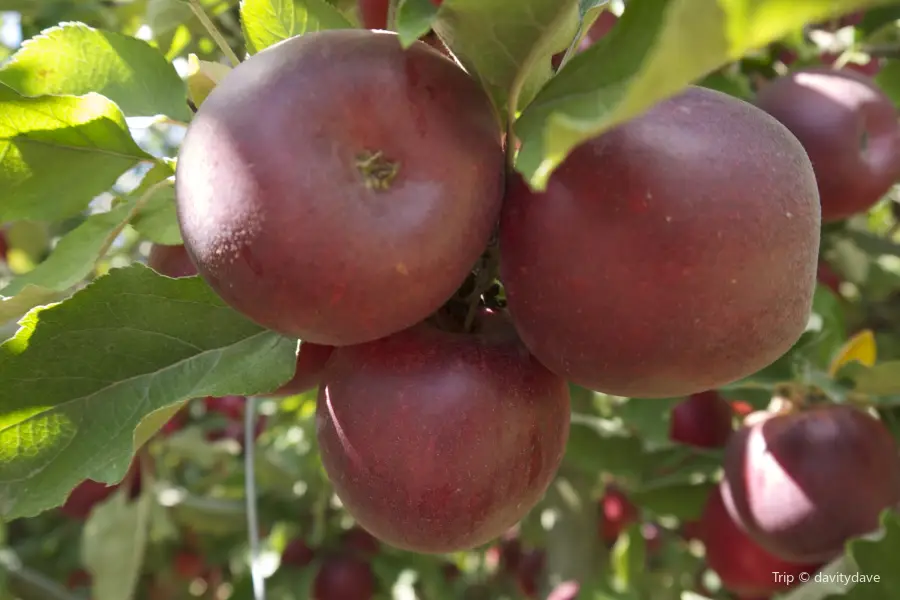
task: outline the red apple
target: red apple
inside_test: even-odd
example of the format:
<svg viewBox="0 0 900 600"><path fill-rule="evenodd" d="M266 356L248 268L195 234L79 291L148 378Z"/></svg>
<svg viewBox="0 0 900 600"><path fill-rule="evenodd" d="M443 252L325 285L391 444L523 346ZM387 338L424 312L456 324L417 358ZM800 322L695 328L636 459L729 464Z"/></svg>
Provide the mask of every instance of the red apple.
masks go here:
<svg viewBox="0 0 900 600"><path fill-rule="evenodd" d="M795 579L802 573L812 574L819 570L820 565L794 563L775 557L750 539L732 519L725 508L719 488L714 488L709 495L699 523L700 536L706 548L706 560L709 567L716 572L726 589L742 596L767 596L789 588L785 579L777 579L773 573L793 575Z"/></svg>
<svg viewBox="0 0 900 600"><path fill-rule="evenodd" d="M614 485L609 485L599 502L600 516L599 526L601 539L608 545L614 544L623 531L639 519L639 508L633 504L624 491Z"/></svg>
<svg viewBox="0 0 900 600"><path fill-rule="evenodd" d="M516 580L517 586L522 595L528 598L536 598L538 593L541 578L546 562L546 554L544 550L538 549L533 549L524 553L518 566L516 576Z"/></svg>
<svg viewBox="0 0 900 600"><path fill-rule="evenodd" d="M190 258L184 245L168 245L154 244L151 248L147 264L151 268L163 275L174 278L188 277L197 275L197 270Z"/></svg>
<svg viewBox="0 0 900 600"><path fill-rule="evenodd" d="M321 379L325 366L333 351L334 347L315 344L307 342L301 342L298 351L294 377L274 392L264 395L272 397L288 396L302 393L317 387Z"/></svg>
<svg viewBox="0 0 900 600"><path fill-rule="evenodd" d="M733 430L733 419L734 415L731 405L715 391L711 390L692 395L674 407L671 414L670 423L670 439L679 443L704 448L724 447Z"/></svg>
<svg viewBox="0 0 900 600"><path fill-rule="evenodd" d="M375 595L377 584L375 576L369 564L359 558L347 556L330 557L323 563L313 582L313 600L371 600Z"/></svg>
<svg viewBox="0 0 900 600"><path fill-rule="evenodd" d="M349 554L353 554L366 559L373 559L380 551L380 542L368 532L358 526L345 531L341 536L341 546L344 551Z"/></svg>
<svg viewBox="0 0 900 600"><path fill-rule="evenodd" d="M336 348L330 359L317 401L317 432L322 462L340 500L359 524L384 542L403 549L426 553L441 553L473 548L498 537L520 520L542 497L562 460L569 429L569 395L566 383L545 369L525 350L505 315L482 313L472 333L456 333L425 324L366 344Z"/></svg>
<svg viewBox="0 0 900 600"><path fill-rule="evenodd" d="M237 421L242 421L244 416L246 401L246 396L233 396L215 397L205 397L204 402L207 411L209 412L222 414L230 419Z"/></svg>
<svg viewBox="0 0 900 600"><path fill-rule="evenodd" d="M174 556L172 564L175 572L179 578L190 581L200 578L206 573L207 567L204 558L192 551L186 550L181 550Z"/></svg>
<svg viewBox="0 0 900 600"><path fill-rule="evenodd" d="M757 105L783 123L803 145L812 163L817 181L821 205L821 215L824 222L838 221L867 210L885 195L900 175L900 125L893 102L870 78L848 69L815 68L798 70L767 83L758 93Z"/></svg>
<svg viewBox="0 0 900 600"><path fill-rule="evenodd" d="M755 541L769 552L784 559L802 563L825 562L841 554L848 540L878 530L881 511L900 507L900 452L890 432L880 420L848 404L814 406L798 413L776 414L739 429L727 444L724 460L724 477L720 486L728 512Z"/></svg>
<svg viewBox="0 0 900 600"><path fill-rule="evenodd" d="M302 568L310 564L315 556L315 552L307 545L305 540L301 538L294 538L289 541L282 552L281 565L293 568Z"/></svg>

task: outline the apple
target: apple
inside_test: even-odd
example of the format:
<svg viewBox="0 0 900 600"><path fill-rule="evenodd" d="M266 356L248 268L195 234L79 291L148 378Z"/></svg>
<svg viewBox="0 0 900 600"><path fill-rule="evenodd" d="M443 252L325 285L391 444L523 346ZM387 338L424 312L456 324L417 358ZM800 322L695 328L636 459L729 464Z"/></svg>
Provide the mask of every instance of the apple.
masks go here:
<svg viewBox="0 0 900 600"><path fill-rule="evenodd" d="M257 53L229 72L198 109L180 149L176 173L177 214L184 244L202 276L227 304L264 327L319 345L350 345L375 340L414 325L441 307L461 285L488 244L501 207L505 170L500 124L486 92L463 68L420 41L404 50L394 33L357 29L318 31L291 38Z"/></svg>
<svg viewBox="0 0 900 600"><path fill-rule="evenodd" d="M264 395L271 397L280 397L300 394L318 387L326 364L334 348L330 346L326 346L300 341L294 377L275 391Z"/></svg>
<svg viewBox="0 0 900 600"><path fill-rule="evenodd" d="M342 534L340 539L342 549L347 553L356 555L366 559L373 559L380 551L380 542L369 533L360 527L353 527Z"/></svg>
<svg viewBox="0 0 900 600"><path fill-rule="evenodd" d="M704 392L693 394L673 408L670 421L670 439L679 443L704 448L713 448L724 447L733 431L733 424L734 412L731 405L714 390L709 390Z"/></svg>
<svg viewBox="0 0 900 600"><path fill-rule="evenodd" d="M562 460L569 429L569 392L565 381L544 369L521 344L505 314L481 312L471 333L447 331L425 323L400 333L365 344L337 348L331 356L317 399L317 435L323 466L344 506L359 524L382 541L396 547L423 553L444 553L474 548L501 535L519 521L543 496Z"/></svg>
<svg viewBox="0 0 900 600"><path fill-rule="evenodd" d="M325 559L313 581L313 600L370 600L375 596L377 584L375 576L369 564L359 558L348 556L336 556Z"/></svg>
<svg viewBox="0 0 900 600"><path fill-rule="evenodd" d="M599 527L600 538L608 545L614 544L623 531L639 519L639 508L633 504L624 491L620 488L611 484L606 487L604 494L599 501Z"/></svg>
<svg viewBox="0 0 900 600"><path fill-rule="evenodd" d="M304 539L300 538L292 538L286 545L282 553L281 560L282 565L288 567L298 569L305 567L311 563L315 557L315 552L309 547Z"/></svg>
<svg viewBox="0 0 900 600"><path fill-rule="evenodd" d="M207 411L211 413L218 413L223 415L230 419L237 421L243 421L246 403L246 397L242 396L231 395L222 397L205 397L204 402Z"/></svg>
<svg viewBox="0 0 900 600"><path fill-rule="evenodd" d="M847 541L879 529L879 516L884 509L900 507L900 452L895 441L881 421L847 404L815 406L801 412L773 415L737 430L725 450L722 496L729 513L760 546L781 559L805 563L829 561L841 554Z"/></svg>
<svg viewBox="0 0 900 600"><path fill-rule="evenodd" d="M788 588L787 578L779 579L774 576L775 572L794 576L795 583L802 572L813 575L822 565L797 563L783 560L769 553L750 538L730 516L725 507L719 488L713 488L708 497L699 522L699 535L705 546L707 565L718 575L726 589L742 597L765 597Z"/></svg>
<svg viewBox="0 0 900 600"><path fill-rule="evenodd" d="M170 245L152 244L147 263L148 266L163 275L174 278L188 277L197 275L197 270L190 257L184 245Z"/></svg>
<svg viewBox="0 0 900 600"><path fill-rule="evenodd" d="M846 69L813 68L795 71L768 83L760 89L756 101L757 105L780 121L793 132L803 145L813 165L818 182L823 222L837 221L867 210L884 196L900 176L900 125L895 107L889 97L877 87L873 80L859 73Z"/></svg>
<svg viewBox="0 0 900 600"><path fill-rule="evenodd" d="M124 481L129 481L129 498L135 498L141 493L141 468L139 460L134 460L121 483L111 485L87 479L78 484L70 493L65 502L60 508L60 512L70 518L83 521L89 517L95 506L105 501L117 491Z"/></svg>
<svg viewBox="0 0 900 600"><path fill-rule="evenodd" d="M184 580L191 581L203 577L207 570L207 566L203 557L192 551L188 550L179 550L173 559L172 565L175 572L178 577Z"/></svg>
<svg viewBox="0 0 900 600"><path fill-rule="evenodd" d="M541 549L531 549L524 553L518 566L516 579L517 587L522 595L528 598L536 598L538 593L540 582L546 563L546 552Z"/></svg>
<svg viewBox="0 0 900 600"><path fill-rule="evenodd" d="M614 13L608 10L603 10L579 42L576 52L581 52L585 50L607 35L613 28L618 21L618 16ZM563 52L552 56L552 64L554 68L559 68L565 53Z"/></svg>
<svg viewBox="0 0 900 600"><path fill-rule="evenodd" d="M615 395L638 397L684 396L718 387L758 371L784 354L805 330L812 301L820 239L820 213L815 176L803 147L783 125L750 104L714 90L694 87L659 103L642 115L576 147L549 178L545 192L535 191L517 174L509 181L500 224L501 275L510 312L525 346L551 371L582 387Z"/></svg>

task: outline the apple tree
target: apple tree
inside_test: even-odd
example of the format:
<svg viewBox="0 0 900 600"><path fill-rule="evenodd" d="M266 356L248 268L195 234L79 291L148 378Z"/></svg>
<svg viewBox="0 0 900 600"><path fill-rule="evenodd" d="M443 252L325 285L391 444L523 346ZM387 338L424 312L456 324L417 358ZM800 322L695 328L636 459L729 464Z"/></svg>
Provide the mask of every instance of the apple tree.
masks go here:
<svg viewBox="0 0 900 600"><path fill-rule="evenodd" d="M900 585L900 207L900 2L867 0L0 0L0 433L0 600L372 600L376 599L797 600L897 598Z"/></svg>

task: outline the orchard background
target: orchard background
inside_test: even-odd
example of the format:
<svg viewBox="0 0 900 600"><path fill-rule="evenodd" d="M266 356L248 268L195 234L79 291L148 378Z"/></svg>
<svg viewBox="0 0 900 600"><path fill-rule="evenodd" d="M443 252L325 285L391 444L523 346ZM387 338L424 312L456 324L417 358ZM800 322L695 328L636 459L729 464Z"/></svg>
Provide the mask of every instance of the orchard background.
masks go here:
<svg viewBox="0 0 900 600"><path fill-rule="evenodd" d="M842 550L812 562L786 561L763 549L731 519L719 496L724 448L744 421L816 404L856 406L900 437L900 205L891 184L900 174L900 142L878 139L897 135L894 112L880 130L846 131L809 105L806 113L822 120L820 145L890 149L881 166L888 185L849 214L822 222L815 291L805 333L780 358L734 382L683 396L628 398L568 385L572 413L564 455L541 498L516 525L489 543L439 554L405 551L371 537L342 506L324 469L317 439L317 385L330 350L296 368L297 339L253 323L217 296L184 253L174 186L176 157L194 114L236 63L294 36L351 28L394 29L405 46L420 38L461 63L486 93L505 131L508 168L534 189L543 189L572 150L696 84L752 103L769 83L812 66L862 74L883 91L883 107L900 103L900 4L859 0L468 0L377 2L327 0L0 0L0 326L5 340L0 350L0 600L124 600L249 599L298 600L580 598L593 600L899 598L900 518L888 506L899 503L897 446L880 455L856 433L819 431L793 476L822 480L809 502L829 515L858 515L881 526L836 539ZM503 310L504 298L492 242L454 298ZM751 200L759 190L740 173L757 159L725 121L710 121L734 165L734 187ZM331 103L350 111L366 104L348 94L328 96ZM849 177L849 189L869 189L873 175L863 170ZM416 424L398 419L395 429L372 430L373 436L392 436ZM734 336L728 350L741 351L755 327L745 323L748 338ZM610 289L647 312L641 294ZM293 378L299 393L267 394ZM284 89L316 87L316 80L288 80ZM514 428L490 411L476 419ZM274 143L264 162L291 150ZM692 138L671 138L673 156ZM261 104L252 116L264 124L268 107ZM382 303L399 302L406 289L398 289ZM799 576L825 574L801 586ZM600 260L588 252L571 262ZM628 244L617 259L629 265ZM316 169L314 155L299 168ZM769 270L755 274L765 288ZM491 444L478 446L490 462ZM437 468L421 477L441 478Z"/></svg>

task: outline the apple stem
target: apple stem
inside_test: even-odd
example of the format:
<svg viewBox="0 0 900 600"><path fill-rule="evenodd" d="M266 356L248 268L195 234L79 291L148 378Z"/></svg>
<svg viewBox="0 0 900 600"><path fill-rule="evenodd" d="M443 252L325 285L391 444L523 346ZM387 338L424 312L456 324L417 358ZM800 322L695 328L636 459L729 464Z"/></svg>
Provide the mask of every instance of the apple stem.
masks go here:
<svg viewBox="0 0 900 600"><path fill-rule="evenodd" d="M251 396L246 401L244 418L245 466L245 493L251 565L251 575L255 600L266 600L265 580L260 559L260 545L255 468L256 420L256 407L257 399Z"/></svg>
<svg viewBox="0 0 900 600"><path fill-rule="evenodd" d="M362 175L367 188L380 191L386 191L390 188L400 169L400 163L390 161L385 159L381 151L370 152L366 151L358 156L356 163L357 168Z"/></svg>

